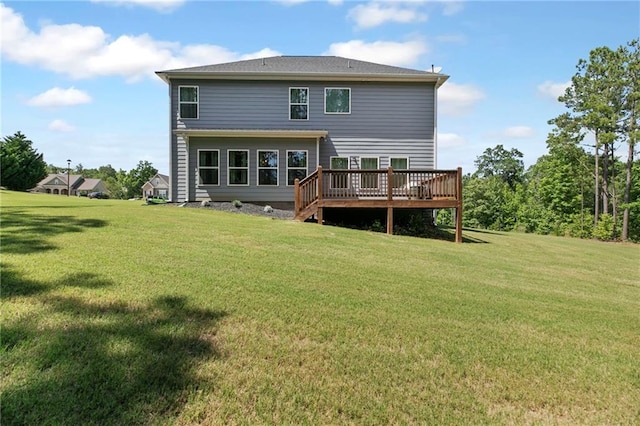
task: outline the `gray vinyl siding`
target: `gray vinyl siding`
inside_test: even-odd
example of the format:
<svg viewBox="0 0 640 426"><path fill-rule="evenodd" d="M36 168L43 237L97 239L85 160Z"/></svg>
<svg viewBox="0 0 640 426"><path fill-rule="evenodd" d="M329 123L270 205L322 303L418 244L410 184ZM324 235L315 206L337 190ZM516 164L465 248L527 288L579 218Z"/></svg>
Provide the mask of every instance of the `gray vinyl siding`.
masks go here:
<svg viewBox="0 0 640 426"><path fill-rule="evenodd" d="M309 151L309 173L313 172L317 163L328 169L330 156L349 156L351 167L357 167L359 156L378 157L381 169L389 166L389 158L408 157L410 169L434 168L435 164L435 113L434 109L435 87L434 83L404 83L311 81L307 82L191 80L171 80L171 129L323 130L328 131L328 137L320 143L320 156L316 158L316 139L301 140L283 139L202 138L190 137L187 149L180 136L172 135L171 154L171 196L173 201L207 199L228 201L237 198L244 201L293 201L293 188L286 186L286 149L304 149ZM220 149L221 158L220 187L200 188L196 186L197 150L204 144ZM232 146L242 149L250 149L250 187L226 187L226 150ZM256 186L256 148L280 149L280 185L276 188ZM324 114L324 88L351 88L351 114ZM199 86L199 119L178 119L178 89L180 85ZM289 120L289 91L291 87L309 87L309 120Z"/></svg>
<svg viewBox="0 0 640 426"><path fill-rule="evenodd" d="M189 129L293 129L297 130L326 129L335 137L368 137L406 139L433 139L434 129L434 84L386 83L370 83L296 82L291 84L286 82L218 81L203 81L199 82L175 81L172 85L172 94L173 128L183 127ZM199 119L177 120L178 104L177 94L179 85L197 85L199 89ZM351 114L324 114L324 90L328 87L351 87ZM289 87L309 87L309 120L289 120Z"/></svg>
<svg viewBox="0 0 640 426"><path fill-rule="evenodd" d="M433 169L435 162L433 140L422 140L416 139L408 140L386 139L364 139L354 138L336 140L332 139L326 143L320 145L320 164L326 168L330 168L330 158L335 156L340 157L349 157L350 168L359 168L359 157L372 157L379 158L379 168L386 168L390 166L390 158L409 158L409 167L413 169Z"/></svg>
<svg viewBox="0 0 640 426"><path fill-rule="evenodd" d="M180 136L173 135L172 138L173 142L171 152L171 161L173 169L171 171L170 188L170 199L173 201L183 201L187 200L187 189L186 185L187 179L187 147L184 139Z"/></svg>
<svg viewBox="0 0 640 426"><path fill-rule="evenodd" d="M190 137L189 142L189 170L191 170L189 185L190 200L230 201L236 199L241 201L288 202L294 202L294 195L293 186L287 186L287 151L296 150L308 151L307 164L307 173L309 174L316 170L317 160L317 145L315 139L244 138ZM230 150L249 150L249 186L227 186L228 156L226 152ZM198 151L202 149L219 150L219 185L197 185ZM271 150L278 151L278 186L257 186L257 154L258 150Z"/></svg>

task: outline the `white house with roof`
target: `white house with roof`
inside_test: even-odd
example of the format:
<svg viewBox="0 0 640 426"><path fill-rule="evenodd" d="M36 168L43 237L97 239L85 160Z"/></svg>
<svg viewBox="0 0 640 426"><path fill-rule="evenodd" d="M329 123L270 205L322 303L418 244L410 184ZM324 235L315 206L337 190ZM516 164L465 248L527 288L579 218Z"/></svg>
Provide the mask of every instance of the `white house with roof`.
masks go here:
<svg viewBox="0 0 640 426"><path fill-rule="evenodd" d="M158 173L148 181L142 186L142 190L144 198L152 198L157 197L167 199L169 194L169 177L170 176Z"/></svg>
<svg viewBox="0 0 640 426"><path fill-rule="evenodd" d="M80 175L69 175L62 173L56 174L49 174L46 178L39 182L32 192L38 192L59 195L77 195L79 196L86 195L92 192L106 192L106 187L101 179L85 178Z"/></svg>

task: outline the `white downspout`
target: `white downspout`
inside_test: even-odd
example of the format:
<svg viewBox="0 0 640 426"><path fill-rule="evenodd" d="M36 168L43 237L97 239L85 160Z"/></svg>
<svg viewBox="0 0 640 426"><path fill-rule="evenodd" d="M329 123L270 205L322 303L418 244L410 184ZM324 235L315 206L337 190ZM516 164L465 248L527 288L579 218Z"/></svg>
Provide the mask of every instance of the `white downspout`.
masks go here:
<svg viewBox="0 0 640 426"><path fill-rule="evenodd" d="M438 89L440 81L440 78L438 78L435 85L434 90L434 150L433 154L434 158L434 170L438 168L437 160L438 148L438 141L437 120L437 116L438 94Z"/></svg>
<svg viewBox="0 0 640 426"><path fill-rule="evenodd" d="M185 135L184 137L186 148L185 158L186 160L185 170L186 170L185 182L186 186L185 191L186 197L185 202L189 202L190 199L189 192L190 187L189 182L189 177L191 173L189 170L190 170L189 152L190 151L189 144L189 136Z"/></svg>

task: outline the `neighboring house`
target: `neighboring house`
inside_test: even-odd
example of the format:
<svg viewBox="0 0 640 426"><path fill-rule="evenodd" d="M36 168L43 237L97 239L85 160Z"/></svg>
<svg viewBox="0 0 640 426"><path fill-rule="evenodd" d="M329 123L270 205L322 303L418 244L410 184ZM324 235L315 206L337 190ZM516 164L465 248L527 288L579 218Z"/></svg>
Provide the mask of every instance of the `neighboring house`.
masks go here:
<svg viewBox="0 0 640 426"><path fill-rule="evenodd" d="M49 174L46 178L39 182L33 191L52 194L67 195L69 191L70 195L86 195L92 192L106 192L106 187L101 179L95 179L85 178L80 175L54 174ZM69 182L67 179L69 176Z"/></svg>
<svg viewBox="0 0 640 426"><path fill-rule="evenodd" d="M169 192L169 176L159 173L154 176L142 186L142 191L145 198L154 197L158 197L167 199Z"/></svg>
<svg viewBox="0 0 640 426"><path fill-rule="evenodd" d="M294 202L294 179L303 179L321 166L325 169L410 169L433 170L436 166L437 89L449 78L444 74L390 66L333 56L279 56L228 63L156 72L170 87L170 173L168 198L175 202L204 200L229 201L236 199L253 202ZM377 185L370 175L359 180L363 188ZM346 181L335 175L331 181L334 187L347 186Z"/></svg>

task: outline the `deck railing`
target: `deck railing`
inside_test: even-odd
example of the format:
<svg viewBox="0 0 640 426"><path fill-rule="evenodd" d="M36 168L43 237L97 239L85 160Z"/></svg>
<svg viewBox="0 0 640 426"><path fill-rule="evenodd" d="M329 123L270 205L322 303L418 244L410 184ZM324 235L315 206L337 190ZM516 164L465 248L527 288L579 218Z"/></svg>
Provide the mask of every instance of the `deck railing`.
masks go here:
<svg viewBox="0 0 640 426"><path fill-rule="evenodd" d="M322 191L318 191L318 186L321 180L318 178L321 167L303 179L301 180L295 179L294 193L295 215L297 216L317 202L318 196Z"/></svg>
<svg viewBox="0 0 640 426"><path fill-rule="evenodd" d="M394 170L390 168L386 170L318 170L319 177L322 181L322 199L364 199L371 198L376 199L385 198L389 200L400 199L421 199L425 200L437 198L444 199L457 199L457 171L411 170Z"/></svg>
<svg viewBox="0 0 640 426"><path fill-rule="evenodd" d="M385 199L389 201L398 200L457 200L461 199L461 170L393 170L392 168L367 170L357 169L346 170L338 169L327 169L319 168L301 181L296 180L295 187L295 202L297 211L302 211L316 202L327 200L380 200Z"/></svg>

